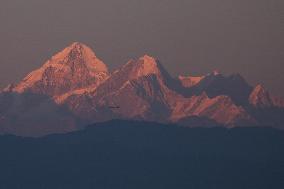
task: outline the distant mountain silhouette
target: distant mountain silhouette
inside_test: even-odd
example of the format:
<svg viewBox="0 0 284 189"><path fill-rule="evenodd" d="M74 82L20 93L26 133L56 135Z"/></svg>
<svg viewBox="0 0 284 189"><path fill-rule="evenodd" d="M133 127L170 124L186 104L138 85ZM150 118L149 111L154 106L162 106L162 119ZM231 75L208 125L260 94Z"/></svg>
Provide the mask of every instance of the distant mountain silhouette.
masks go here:
<svg viewBox="0 0 284 189"><path fill-rule="evenodd" d="M27 136L40 136L52 133L68 132L80 129L86 124L108 121L113 119L140 120L164 123L179 123L187 127L214 127L218 125L229 128L251 126L268 126L283 129L284 101L272 95L259 84L255 87L248 84L243 77L238 74L225 76L215 71L203 76L181 76L175 79L168 73L159 60L147 55L140 58L131 60L110 74L107 67L89 47L81 43L76 42L49 59L42 67L30 73L20 83L8 85L0 94L0 132L16 134ZM29 95L28 103L24 102Z"/></svg>
<svg viewBox="0 0 284 189"><path fill-rule="evenodd" d="M155 189L159 188L168 189L193 189L197 188L202 189L214 188L219 189L249 189L253 188L262 189L282 189L284 185L284 132L269 128L237 128L233 129L217 128L206 129L202 128L186 128L175 125L164 125L151 122L114 120L109 122L95 124L84 130L66 134L53 135L42 138L27 138L11 136L0 136L0 143L1 154L0 159L0 188L16 189L21 188L37 189L42 188L65 189L81 188L88 189L98 188L109 189Z"/></svg>

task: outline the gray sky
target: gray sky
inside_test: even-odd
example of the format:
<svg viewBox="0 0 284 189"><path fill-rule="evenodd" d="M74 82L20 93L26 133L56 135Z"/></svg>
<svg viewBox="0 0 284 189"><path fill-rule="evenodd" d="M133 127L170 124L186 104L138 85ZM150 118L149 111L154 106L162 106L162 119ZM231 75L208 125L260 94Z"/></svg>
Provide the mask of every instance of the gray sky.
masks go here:
<svg viewBox="0 0 284 189"><path fill-rule="evenodd" d="M9 83L18 81L29 72L43 64L49 57L74 41L79 41L85 43L94 49L97 55L112 69L116 68L125 63L131 58L135 58L145 54L149 54L158 58L173 76L180 74L191 75L204 74L216 69L226 74L240 72L251 84L262 83L276 94L284 97L284 0L135 0L17 0L1 0L0 13L0 86L2 87Z"/></svg>

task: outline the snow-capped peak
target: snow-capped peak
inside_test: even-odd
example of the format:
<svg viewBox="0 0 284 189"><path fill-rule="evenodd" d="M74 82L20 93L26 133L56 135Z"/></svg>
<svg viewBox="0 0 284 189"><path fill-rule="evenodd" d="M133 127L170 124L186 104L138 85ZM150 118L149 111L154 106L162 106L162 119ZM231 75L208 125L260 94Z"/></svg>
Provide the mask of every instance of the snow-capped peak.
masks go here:
<svg viewBox="0 0 284 189"><path fill-rule="evenodd" d="M184 87L191 87L199 83L201 80L205 78L205 76L181 76L181 74L178 78Z"/></svg>
<svg viewBox="0 0 284 189"><path fill-rule="evenodd" d="M144 56L139 58L139 59L144 61L144 63L149 64L156 64L156 62L157 60L153 57L146 54Z"/></svg>
<svg viewBox="0 0 284 189"><path fill-rule="evenodd" d="M106 65L99 59L96 56L92 49L85 45L79 42L75 42L54 56L49 60L40 68L32 72L21 81L14 89L14 91L19 92L31 91L37 93L48 95L60 95L67 92L71 90L79 89L91 85L96 86L103 81L108 77L108 70Z"/></svg>
<svg viewBox="0 0 284 189"><path fill-rule="evenodd" d="M258 84L254 89L251 94L251 97L258 98L263 98L265 96L269 96L269 94L267 90L262 86L264 85Z"/></svg>
<svg viewBox="0 0 284 189"><path fill-rule="evenodd" d="M137 63L138 63L138 70L137 76L143 76L153 74L160 74L160 71L158 67L158 60L150 56L146 55L142 57L141 57Z"/></svg>
<svg viewBox="0 0 284 189"><path fill-rule="evenodd" d="M158 60L150 56L146 55L142 57L141 57L138 59L133 59L131 60L121 68L115 72L118 72L123 70L129 73L126 74L130 76L130 79L136 79L140 77L152 75L161 75L162 70L161 72L162 67L159 63Z"/></svg>
<svg viewBox="0 0 284 189"><path fill-rule="evenodd" d="M266 92L266 90L263 85L259 84L254 88L254 93L257 94L262 94Z"/></svg>
<svg viewBox="0 0 284 189"><path fill-rule="evenodd" d="M274 107L278 107L283 108L284 106L284 100L281 98L273 95L262 86L264 85L260 85L260 84L255 87L250 96L250 104L251 104L256 107L265 108Z"/></svg>
<svg viewBox="0 0 284 189"><path fill-rule="evenodd" d="M216 70L212 71L212 72L207 74L207 76L218 76L223 75L217 70Z"/></svg>
<svg viewBox="0 0 284 189"><path fill-rule="evenodd" d="M217 70L215 70L211 73L216 76L216 75L220 75L221 73Z"/></svg>
<svg viewBox="0 0 284 189"><path fill-rule="evenodd" d="M87 67L93 72L108 72L107 66L100 60L97 57L91 48L84 44L78 42L74 42L69 46L62 51L53 56L49 63L66 64L74 64L75 62L79 64L86 64ZM80 61L75 61L78 60Z"/></svg>
<svg viewBox="0 0 284 189"><path fill-rule="evenodd" d="M256 86L252 92L249 98L250 104L251 104L257 107L268 107L273 106L273 100L271 96L267 90L261 85L260 84Z"/></svg>

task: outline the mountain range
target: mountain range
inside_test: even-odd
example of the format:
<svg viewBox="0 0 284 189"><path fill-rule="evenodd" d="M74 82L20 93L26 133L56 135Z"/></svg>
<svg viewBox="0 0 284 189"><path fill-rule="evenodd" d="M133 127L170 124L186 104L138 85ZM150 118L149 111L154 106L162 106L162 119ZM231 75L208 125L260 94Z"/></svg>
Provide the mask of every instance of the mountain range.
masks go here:
<svg viewBox="0 0 284 189"><path fill-rule="evenodd" d="M89 47L81 43L75 42L51 58L40 68L30 73L19 83L9 85L0 92L0 132L25 136L41 136L56 133L64 133L81 129L92 123L103 122L114 119L151 121L162 123L174 123L187 127L211 127L222 126L228 128L239 127L266 126L284 129L284 100L273 95L261 85L251 86L241 75L237 74L226 76L215 71L203 76L180 76L176 78L172 77L163 66L159 60L147 55L140 58L131 60L116 70L111 72Z"/></svg>

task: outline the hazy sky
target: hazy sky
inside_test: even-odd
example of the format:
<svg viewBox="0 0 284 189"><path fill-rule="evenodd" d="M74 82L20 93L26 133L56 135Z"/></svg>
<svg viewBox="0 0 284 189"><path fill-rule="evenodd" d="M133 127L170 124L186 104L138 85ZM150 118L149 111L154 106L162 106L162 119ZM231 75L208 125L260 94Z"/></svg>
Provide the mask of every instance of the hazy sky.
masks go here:
<svg viewBox="0 0 284 189"><path fill-rule="evenodd" d="M41 66L49 57L74 41L79 41L85 43L94 49L97 55L112 69L116 68L125 63L131 58L136 58L145 54L149 54L158 58L174 77L178 74L193 75L204 74L216 69L226 74L239 72L252 84L261 83L278 95L284 96L284 0L278 0L75 0L1 0L0 17L0 87L19 80L32 70Z"/></svg>

